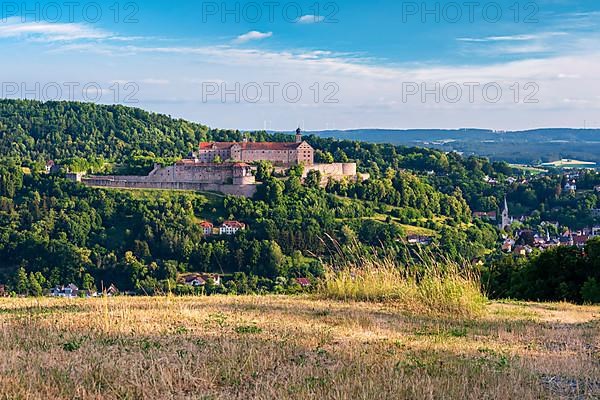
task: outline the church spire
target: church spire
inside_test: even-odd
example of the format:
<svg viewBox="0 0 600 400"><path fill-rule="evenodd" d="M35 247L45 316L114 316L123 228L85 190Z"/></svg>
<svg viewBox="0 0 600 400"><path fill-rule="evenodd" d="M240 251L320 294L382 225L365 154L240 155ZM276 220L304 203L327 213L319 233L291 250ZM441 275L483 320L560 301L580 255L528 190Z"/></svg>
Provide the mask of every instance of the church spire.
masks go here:
<svg viewBox="0 0 600 400"><path fill-rule="evenodd" d="M509 209L506 196L504 198L504 208L502 211L500 229L504 230L508 227L510 227L511 223L509 212Z"/></svg>
<svg viewBox="0 0 600 400"><path fill-rule="evenodd" d="M300 127L298 127L296 131L296 134L295 139L296 143L301 143L302 141L302 131Z"/></svg>

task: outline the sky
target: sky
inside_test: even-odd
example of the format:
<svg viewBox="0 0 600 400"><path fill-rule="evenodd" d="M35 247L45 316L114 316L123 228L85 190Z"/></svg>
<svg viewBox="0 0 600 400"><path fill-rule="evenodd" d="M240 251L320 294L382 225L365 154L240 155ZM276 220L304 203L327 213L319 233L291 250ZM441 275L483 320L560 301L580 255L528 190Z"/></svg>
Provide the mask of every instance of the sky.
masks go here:
<svg viewBox="0 0 600 400"><path fill-rule="evenodd" d="M518 130L547 127L600 128L600 4L597 0L489 1L406 1L400 0L288 1L156 1L52 1L9 1L0 3L0 97L45 100L71 100L124 104L207 124L212 127L248 130L262 129L292 131L298 126L308 130L375 128L409 129L421 128Z"/></svg>

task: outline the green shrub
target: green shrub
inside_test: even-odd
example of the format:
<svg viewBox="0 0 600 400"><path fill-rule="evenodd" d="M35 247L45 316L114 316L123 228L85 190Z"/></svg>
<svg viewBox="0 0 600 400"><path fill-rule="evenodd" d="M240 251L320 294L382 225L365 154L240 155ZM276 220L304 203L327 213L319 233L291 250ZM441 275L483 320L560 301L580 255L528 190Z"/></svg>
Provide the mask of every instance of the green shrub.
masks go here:
<svg viewBox="0 0 600 400"><path fill-rule="evenodd" d="M600 303L600 283L594 278L589 278L583 285L581 290L581 294L582 298L585 303L596 304Z"/></svg>

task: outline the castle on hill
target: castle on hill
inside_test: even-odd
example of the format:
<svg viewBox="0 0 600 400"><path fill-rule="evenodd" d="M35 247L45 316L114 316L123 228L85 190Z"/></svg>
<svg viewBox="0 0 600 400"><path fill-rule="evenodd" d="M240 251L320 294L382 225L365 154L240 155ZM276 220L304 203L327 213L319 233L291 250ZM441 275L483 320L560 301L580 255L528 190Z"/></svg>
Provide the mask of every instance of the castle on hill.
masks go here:
<svg viewBox="0 0 600 400"><path fill-rule="evenodd" d="M314 164L314 148L302 139L301 129L297 129L295 142L251 142L247 140L240 142L204 142L199 144L198 151L170 166L155 165L154 169L146 176L77 176L72 178L89 186L100 187L177 190L210 191L239 196L252 197L258 188L254 173L257 167L250 164L260 161L269 161L275 166L276 171L283 172L296 165L305 166L303 178L311 171L321 172L322 184L326 184L329 179L340 180L347 178L355 179L359 176L356 163Z"/></svg>
<svg viewBox="0 0 600 400"><path fill-rule="evenodd" d="M284 142L251 142L246 139L242 143L234 142L203 142L199 144L197 153L193 153L193 157L199 162L204 163L213 163L217 160L233 160L231 161L250 163L260 161L269 161L276 166L287 167L301 164L306 166L310 166L314 165L314 149L306 142L302 140L302 132L298 127L296 134L294 143Z"/></svg>

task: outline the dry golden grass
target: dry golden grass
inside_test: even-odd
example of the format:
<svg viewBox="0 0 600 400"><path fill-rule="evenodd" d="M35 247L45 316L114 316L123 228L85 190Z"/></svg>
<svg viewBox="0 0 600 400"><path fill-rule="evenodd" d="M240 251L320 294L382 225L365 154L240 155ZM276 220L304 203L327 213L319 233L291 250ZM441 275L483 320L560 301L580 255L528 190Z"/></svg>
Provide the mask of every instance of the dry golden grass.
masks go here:
<svg viewBox="0 0 600 400"><path fill-rule="evenodd" d="M408 276L403 270L393 265L362 266L360 267L348 267L338 270L329 269L319 291L323 297L338 300L390 302L407 310L435 315L451 313L465 316L478 315L483 309L486 299L482 292L478 279L461 276L457 270L444 273L437 272L433 269L418 279L412 276Z"/></svg>
<svg viewBox="0 0 600 400"><path fill-rule="evenodd" d="M479 314L487 300L482 291L478 274L470 268L461 266L448 260L439 261L430 253L423 251L418 256L421 262L419 266L400 263L395 250L373 250L367 253L357 246L339 250L340 259L326 266L325 278L321 282L318 292L324 298L338 300L388 302L412 312L433 315L449 315L474 316Z"/></svg>
<svg viewBox="0 0 600 400"><path fill-rule="evenodd" d="M571 306L565 304L493 303L477 318L419 316L404 313L395 306L369 303L345 303L302 297L262 297L156 298L117 298L86 300L0 299L0 352L0 399L437 399L536 399L557 398L590 399L600 397L599 323L600 308Z"/></svg>

